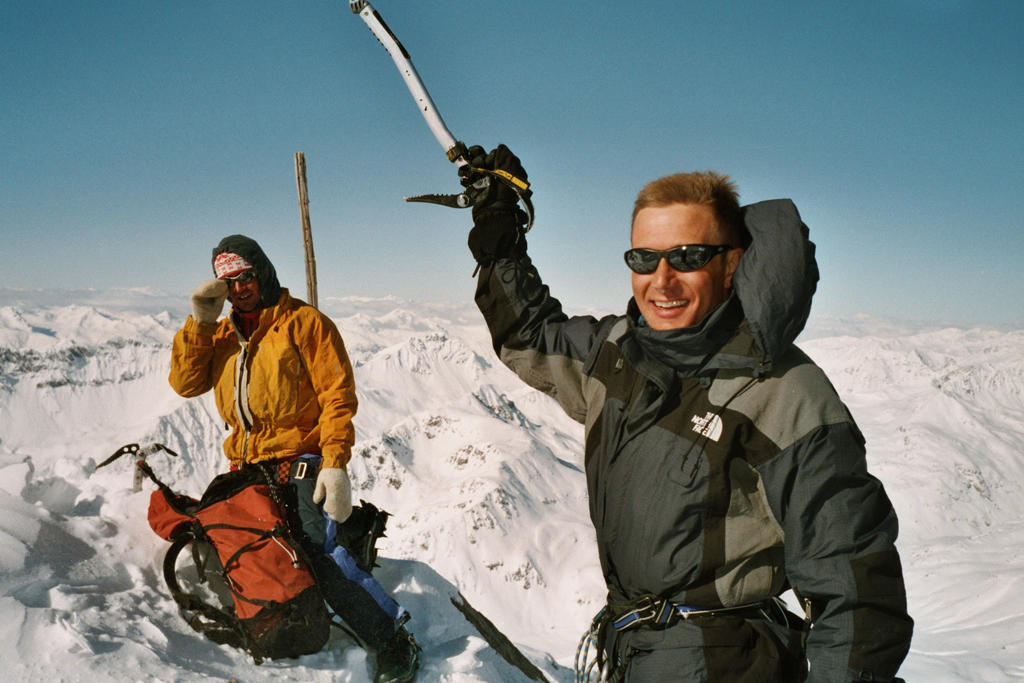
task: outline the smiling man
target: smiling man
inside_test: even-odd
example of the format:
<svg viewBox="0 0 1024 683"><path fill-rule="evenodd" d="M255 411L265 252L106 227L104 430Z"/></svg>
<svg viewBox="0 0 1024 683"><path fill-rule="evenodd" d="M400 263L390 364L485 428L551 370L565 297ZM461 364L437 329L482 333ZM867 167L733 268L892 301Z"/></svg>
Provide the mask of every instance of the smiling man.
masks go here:
<svg viewBox="0 0 1024 683"><path fill-rule="evenodd" d="M731 289L733 276L743 252L741 230L736 226L718 219L715 202L721 205L723 214L729 212L729 198L735 203L735 194L727 179L716 174L680 174L661 179L648 185L637 200L631 233L632 249L626 253L626 262L631 269L633 294L641 316L654 329L665 330L694 326L726 300ZM673 264L683 264L682 270Z"/></svg>
<svg viewBox="0 0 1024 683"><path fill-rule="evenodd" d="M631 271L633 296L624 315L567 317L528 258L515 194L496 183L475 200L469 246L481 269L475 294L500 359L530 385L552 396L571 417L584 424L589 505L608 593L606 606L593 625L612 681L816 681L893 681L908 650L912 631L896 541L898 521L881 483L867 472L864 438L823 372L792 343L806 322L818 277L813 245L792 201L774 200L743 207L728 176L710 172L670 175L647 184L636 198L626 263ZM527 178L519 160L503 145L486 155L480 147L470 150L472 166ZM806 614L790 614L778 598L791 587Z"/></svg>

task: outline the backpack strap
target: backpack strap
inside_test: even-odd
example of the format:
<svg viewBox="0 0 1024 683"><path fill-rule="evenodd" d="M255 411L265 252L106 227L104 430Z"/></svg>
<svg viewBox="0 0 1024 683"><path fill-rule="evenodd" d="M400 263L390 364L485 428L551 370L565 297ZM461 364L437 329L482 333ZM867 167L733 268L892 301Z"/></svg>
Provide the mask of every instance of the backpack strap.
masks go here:
<svg viewBox="0 0 1024 683"><path fill-rule="evenodd" d="M196 541L197 537L192 529L186 529L175 536L164 557L163 570L164 579L173 598L178 605L182 615L191 628L219 644L225 644L251 651L253 644L249 635L236 616L218 608L182 590L177 580L175 567L178 556L185 547ZM256 655L257 665L262 660Z"/></svg>

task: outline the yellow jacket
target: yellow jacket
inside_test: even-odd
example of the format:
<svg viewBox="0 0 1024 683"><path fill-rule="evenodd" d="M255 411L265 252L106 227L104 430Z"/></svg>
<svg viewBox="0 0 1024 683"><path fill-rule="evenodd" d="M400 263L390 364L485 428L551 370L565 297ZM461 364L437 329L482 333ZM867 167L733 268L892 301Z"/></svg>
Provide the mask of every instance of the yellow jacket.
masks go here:
<svg viewBox="0 0 1024 683"><path fill-rule="evenodd" d="M174 337L169 382L177 393L186 397L198 396L213 388L219 413L232 432L222 446L232 465L313 453L322 454L324 467L342 467L349 461L355 436L352 420L358 407L352 369L340 332L331 320L301 300L292 298L284 288L276 305L262 310L258 327L246 343L236 331L230 315L215 323L198 323L191 315Z"/></svg>

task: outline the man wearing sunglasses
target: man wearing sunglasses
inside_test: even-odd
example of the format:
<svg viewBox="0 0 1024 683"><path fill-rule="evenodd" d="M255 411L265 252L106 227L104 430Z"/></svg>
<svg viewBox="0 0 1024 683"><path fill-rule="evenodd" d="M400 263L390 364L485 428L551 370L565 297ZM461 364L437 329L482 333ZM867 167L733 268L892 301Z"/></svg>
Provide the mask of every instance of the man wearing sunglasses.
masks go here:
<svg viewBox="0 0 1024 683"><path fill-rule="evenodd" d="M261 467L281 483L291 522L306 550L327 603L377 655L375 683L412 682L417 671L419 648L403 624L410 617L369 573L371 567L361 566L337 540L349 530L342 527L352 514L351 488L346 469L356 434L352 421L358 405L352 369L341 335L333 322L313 307L293 297L279 284L274 267L257 242L240 234L224 238L212 252L214 278L201 284L192 294L192 314L173 339L170 385L182 396L194 397L213 389L221 418L232 429L223 446L232 468ZM219 318L226 298L233 305L229 316Z"/></svg>
<svg viewBox="0 0 1024 683"><path fill-rule="evenodd" d="M631 271L633 296L624 315L567 317L543 284L528 255L515 193L496 183L475 197L469 247L480 268L476 297L500 359L530 385L552 396L569 415L585 425L585 464L591 514L608 591L606 607L592 625L612 681L894 681L912 634L896 541L898 521L881 483L867 472L863 435L822 371L792 343L806 322L819 273L807 229L790 200L775 200L742 207L728 177L709 172L680 174L655 180L641 190L635 203L626 263ZM473 147L470 165L527 179L519 160L503 145L489 153ZM805 615L790 614L777 598L792 587Z"/></svg>

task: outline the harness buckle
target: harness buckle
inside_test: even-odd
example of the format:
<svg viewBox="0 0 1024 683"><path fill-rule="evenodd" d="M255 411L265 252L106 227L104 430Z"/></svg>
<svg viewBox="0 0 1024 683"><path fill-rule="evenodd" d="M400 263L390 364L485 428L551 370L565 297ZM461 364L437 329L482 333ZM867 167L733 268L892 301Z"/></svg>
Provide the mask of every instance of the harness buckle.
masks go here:
<svg viewBox="0 0 1024 683"><path fill-rule="evenodd" d="M297 480L312 479L316 477L320 467L307 458L301 457L292 462L289 471L289 480Z"/></svg>
<svg viewBox="0 0 1024 683"><path fill-rule="evenodd" d="M660 618L665 614L666 608L670 603L651 595L646 595L634 602L630 610L612 622L612 626L617 630L636 628L650 622L660 622Z"/></svg>

